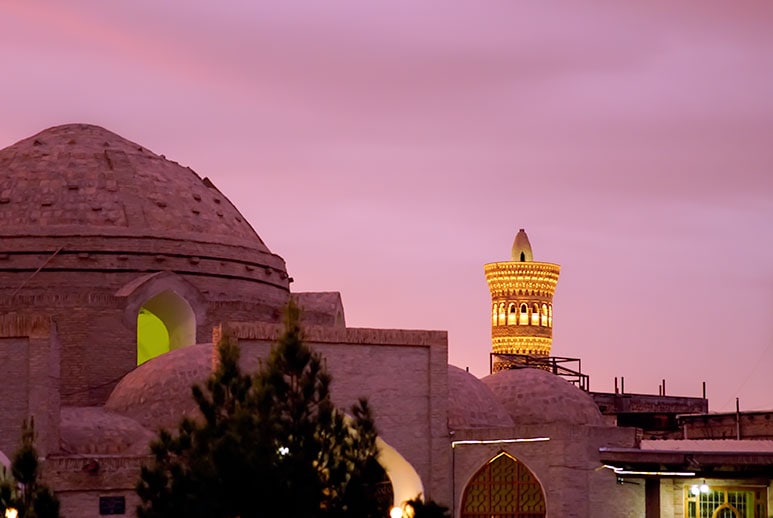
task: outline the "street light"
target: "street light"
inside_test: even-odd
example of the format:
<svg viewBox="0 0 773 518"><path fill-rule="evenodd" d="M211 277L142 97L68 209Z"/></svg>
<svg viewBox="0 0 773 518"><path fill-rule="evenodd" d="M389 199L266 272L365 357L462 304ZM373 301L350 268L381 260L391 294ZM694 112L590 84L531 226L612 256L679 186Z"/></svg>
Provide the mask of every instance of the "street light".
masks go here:
<svg viewBox="0 0 773 518"><path fill-rule="evenodd" d="M18 514L18 513L17 509L13 508L6 508L5 513L5 518L17 518Z"/></svg>

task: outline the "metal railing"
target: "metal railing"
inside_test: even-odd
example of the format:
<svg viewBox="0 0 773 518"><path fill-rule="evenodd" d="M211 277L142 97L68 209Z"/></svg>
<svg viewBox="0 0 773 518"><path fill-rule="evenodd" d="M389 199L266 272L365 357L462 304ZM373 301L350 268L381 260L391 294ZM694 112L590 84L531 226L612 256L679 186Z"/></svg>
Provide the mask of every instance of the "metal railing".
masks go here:
<svg viewBox="0 0 773 518"><path fill-rule="evenodd" d="M510 369L531 368L539 368L563 377L584 391L589 391L589 376L581 372L581 359L576 358L545 356L538 356L515 354L506 354L490 353L490 373L494 373L494 365L497 371Z"/></svg>

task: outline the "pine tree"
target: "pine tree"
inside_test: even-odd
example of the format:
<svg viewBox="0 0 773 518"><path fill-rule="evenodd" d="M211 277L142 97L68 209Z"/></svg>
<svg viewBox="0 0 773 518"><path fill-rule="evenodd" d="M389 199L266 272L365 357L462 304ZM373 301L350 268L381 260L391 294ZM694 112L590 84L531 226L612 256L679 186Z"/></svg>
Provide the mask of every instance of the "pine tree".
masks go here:
<svg viewBox="0 0 773 518"><path fill-rule="evenodd" d="M34 445L35 439L34 421L31 417L29 423L25 420L22 425L21 446L13 455L11 462L10 478L6 472L0 484L0 511L4 512L8 508L16 508L19 518L57 518L59 514L59 502L49 488L39 481L40 471L39 457Z"/></svg>
<svg viewBox="0 0 773 518"><path fill-rule="evenodd" d="M273 348L263 368L253 376L242 373L238 367L239 349L227 335L218 346L218 366L204 386L195 386L192 393L204 418L198 421L183 419L175 435L162 431L151 446L155 462L143 469L137 491L143 502L138 509L140 518L187 517L211 517L368 518L387 514L370 496L375 483L384 473L371 469L376 453L376 432L367 402L363 400L353 407L349 418L331 403L329 388L331 379L320 356L303 342L298 308L291 304L287 311L284 333Z"/></svg>

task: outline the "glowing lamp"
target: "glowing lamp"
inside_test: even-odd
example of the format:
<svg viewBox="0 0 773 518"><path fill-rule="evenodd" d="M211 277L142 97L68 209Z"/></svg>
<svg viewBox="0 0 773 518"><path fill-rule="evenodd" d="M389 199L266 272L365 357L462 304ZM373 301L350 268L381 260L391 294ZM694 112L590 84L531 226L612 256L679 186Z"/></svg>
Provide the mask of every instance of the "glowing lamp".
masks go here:
<svg viewBox="0 0 773 518"><path fill-rule="evenodd" d="M395 506L390 509L390 510L389 514L390 518L402 518L403 516L403 509L400 507Z"/></svg>
<svg viewBox="0 0 773 518"><path fill-rule="evenodd" d="M6 508L5 513L5 518L17 518L18 514L18 513L17 509L13 508Z"/></svg>

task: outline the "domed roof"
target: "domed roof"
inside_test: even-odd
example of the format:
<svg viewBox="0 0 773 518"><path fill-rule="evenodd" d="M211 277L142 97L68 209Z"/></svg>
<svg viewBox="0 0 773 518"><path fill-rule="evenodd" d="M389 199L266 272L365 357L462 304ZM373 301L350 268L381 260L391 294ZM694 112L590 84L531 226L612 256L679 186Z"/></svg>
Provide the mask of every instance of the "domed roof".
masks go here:
<svg viewBox="0 0 773 518"><path fill-rule="evenodd" d="M281 303L288 297L289 283L283 259L271 252L248 222L208 178L201 178L193 171L101 127L84 124L68 124L50 128L0 151L0 236L4 241L4 252L9 254L4 267L27 276L45 260L49 271L146 272L168 270L203 278L233 279L253 281L251 296ZM41 274L32 281L42 290L51 281ZM104 288L120 286L124 284L113 275L108 282L99 282ZM20 281L13 279L8 285L17 287Z"/></svg>
<svg viewBox="0 0 773 518"><path fill-rule="evenodd" d="M499 371L482 379L483 383L490 388L498 400L509 413L516 424L554 424L558 423L566 425L602 425L602 415L592 398L586 393L561 377L541 369L525 368Z"/></svg>
<svg viewBox="0 0 773 518"><path fill-rule="evenodd" d="M65 234L75 226L79 233L146 235L150 229L155 237L168 237L179 239L183 235L195 236L197 240L227 242L268 252L268 249L250 225L222 193L206 178L202 179L192 170L153 153L143 147L101 127L84 124L68 124L50 128L0 151L0 231L4 235Z"/></svg>
<svg viewBox="0 0 773 518"><path fill-rule="evenodd" d="M111 412L101 407L61 407L60 438L60 446L63 452L83 454L133 454L140 455L149 453L149 446L154 434L132 419Z"/></svg>
<svg viewBox="0 0 773 518"><path fill-rule="evenodd" d="M150 430L161 428L175 429L183 416L197 416L198 408L193 398L191 389L194 384L203 383L212 372L213 350L212 344L198 344L174 350L150 360L137 367L126 375L113 390L105 404L105 409L133 419Z"/></svg>
<svg viewBox="0 0 773 518"><path fill-rule="evenodd" d="M531 262L534 260L531 246L527 235L525 229L521 228L515 237L512 248L511 255L512 261L519 262Z"/></svg>
<svg viewBox="0 0 773 518"><path fill-rule="evenodd" d="M513 426L513 421L504 408L497 400L491 390L479 379L462 369L449 364L448 369L448 426L452 429L505 427Z"/></svg>

